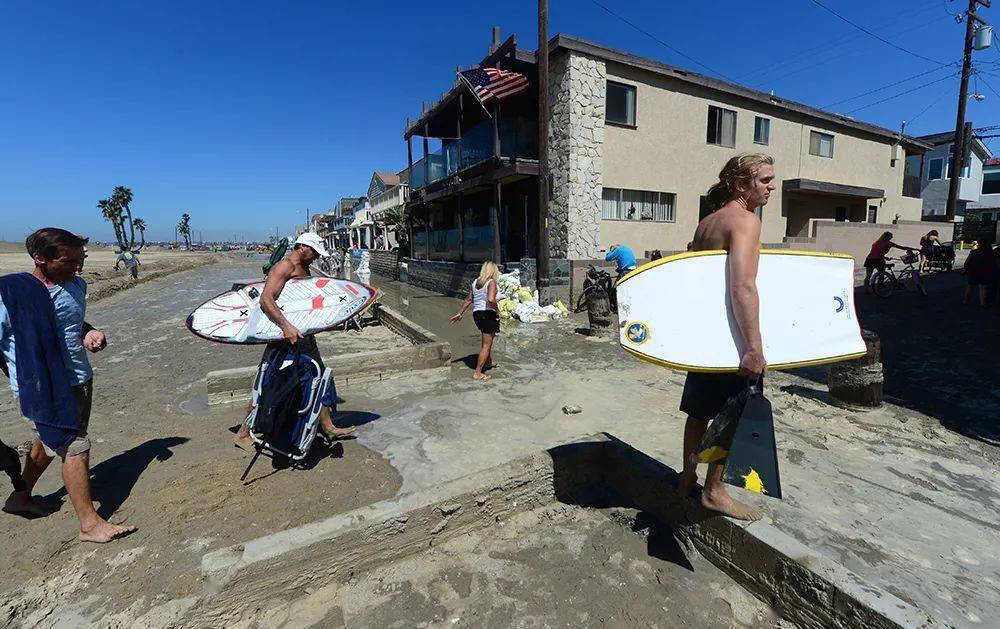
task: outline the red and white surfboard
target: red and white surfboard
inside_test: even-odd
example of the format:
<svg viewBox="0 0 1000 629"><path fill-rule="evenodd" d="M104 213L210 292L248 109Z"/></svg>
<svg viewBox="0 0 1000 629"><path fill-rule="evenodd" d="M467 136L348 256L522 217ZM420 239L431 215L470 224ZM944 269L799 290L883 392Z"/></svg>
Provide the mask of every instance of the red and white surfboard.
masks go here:
<svg viewBox="0 0 1000 629"><path fill-rule="evenodd" d="M285 317L306 336L331 329L370 307L380 294L377 288L352 281L323 277L290 278L276 301ZM238 289L225 292L204 303L188 316L186 323L189 330L196 335L212 341L235 344L260 344L282 339L283 335L279 327L262 312L259 301L265 280L247 283Z"/></svg>

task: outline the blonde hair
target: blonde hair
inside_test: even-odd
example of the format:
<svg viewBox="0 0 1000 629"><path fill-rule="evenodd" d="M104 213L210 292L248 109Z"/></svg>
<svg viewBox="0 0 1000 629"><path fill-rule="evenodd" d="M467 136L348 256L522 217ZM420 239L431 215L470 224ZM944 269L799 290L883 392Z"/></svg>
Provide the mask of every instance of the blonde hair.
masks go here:
<svg viewBox="0 0 1000 629"><path fill-rule="evenodd" d="M738 194L737 184L750 185L763 165L774 165L774 160L771 156L760 153L746 153L735 156L726 162L718 177L719 181L711 186L706 193L710 208L715 211Z"/></svg>
<svg viewBox="0 0 1000 629"><path fill-rule="evenodd" d="M499 277L500 273L498 266L492 261L485 261L481 267L480 273L476 281L476 286L481 289L489 279L496 279Z"/></svg>

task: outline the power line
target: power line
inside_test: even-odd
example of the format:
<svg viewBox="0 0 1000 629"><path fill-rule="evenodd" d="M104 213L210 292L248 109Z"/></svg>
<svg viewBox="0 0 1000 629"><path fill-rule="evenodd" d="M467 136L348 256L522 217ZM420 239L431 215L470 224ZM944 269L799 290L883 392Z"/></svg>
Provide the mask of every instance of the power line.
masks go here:
<svg viewBox="0 0 1000 629"><path fill-rule="evenodd" d="M986 81L985 78L980 77L984 85L992 92L997 96L1000 97L1000 92L993 88L991 84ZM982 74L977 70L972 71L977 75Z"/></svg>
<svg viewBox="0 0 1000 629"><path fill-rule="evenodd" d="M902 47L880 36L868 29L852 21L835 11L818 0L810 0L812 2L846 23L891 47L915 57L927 61L943 66L948 65L922 55Z"/></svg>
<svg viewBox="0 0 1000 629"><path fill-rule="evenodd" d="M903 79L865 92L830 104L823 107L823 109L828 109L837 105L857 99L901 84L909 81L913 79L940 71L949 66L940 66L940 67L911 76Z"/></svg>
<svg viewBox="0 0 1000 629"><path fill-rule="evenodd" d="M736 81L721 72L701 62L680 50L672 46L653 34L647 31L611 9L600 2L596 0L591 0L591 2L602 9L609 14L625 23L637 31L643 34L682 57L701 67L706 69L715 74L730 81Z"/></svg>
<svg viewBox="0 0 1000 629"><path fill-rule="evenodd" d="M784 66L794 65L805 60L814 60L817 52L831 52L844 47L852 45L855 41L866 37L862 32L844 37L844 36L829 40L817 46L809 48L767 66L763 66L740 76L741 80L753 77L758 79L773 73ZM842 57L862 52L855 47L845 53L836 55L827 59L812 63L802 68L796 69L781 75L771 80L777 80ZM927 27L945 18L939 18L921 22L900 30L900 23L895 21L893 31L896 35ZM926 9L910 12L909 18L926 12Z"/></svg>
<svg viewBox="0 0 1000 629"><path fill-rule="evenodd" d="M933 100L917 114L911 117L906 119L906 123L910 124L940 102L951 93L952 86L948 86L948 89L944 90L937 98Z"/></svg>
<svg viewBox="0 0 1000 629"><path fill-rule="evenodd" d="M921 85L885 98L854 109L847 112L848 114L852 114L856 112L888 101L925 88L930 86L952 78L958 75L957 72L944 77Z"/></svg>

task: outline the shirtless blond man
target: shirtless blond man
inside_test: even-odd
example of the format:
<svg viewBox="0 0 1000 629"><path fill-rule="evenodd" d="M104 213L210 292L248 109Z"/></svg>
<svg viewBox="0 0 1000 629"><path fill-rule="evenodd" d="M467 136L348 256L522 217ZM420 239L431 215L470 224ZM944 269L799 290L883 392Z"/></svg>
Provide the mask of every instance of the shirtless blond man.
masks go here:
<svg viewBox="0 0 1000 629"><path fill-rule="evenodd" d="M697 463L692 460L692 456L709 423L719 412L728 399L741 391L748 379L761 379L766 369L759 326L759 300L756 283L760 251L761 222L754 210L765 205L775 187L775 174L772 157L761 154L744 154L730 159L719 174L719 180L708 192L709 202L718 209L700 221L689 249L696 250L727 250L728 256L730 302L742 339L739 373L688 373L679 409L688 415L684 437L684 461L681 485L682 495L690 495L697 483ZM731 497L722 481L724 462L709 464L701 501L706 508L738 519L755 520L761 516L755 510Z"/></svg>

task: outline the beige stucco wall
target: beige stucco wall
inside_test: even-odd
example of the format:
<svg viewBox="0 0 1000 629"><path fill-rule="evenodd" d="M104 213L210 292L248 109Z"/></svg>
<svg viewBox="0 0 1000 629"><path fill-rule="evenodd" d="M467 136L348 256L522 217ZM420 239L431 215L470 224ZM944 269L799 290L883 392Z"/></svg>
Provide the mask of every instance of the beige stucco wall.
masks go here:
<svg viewBox="0 0 1000 629"><path fill-rule="evenodd" d="M676 193L676 222L655 224L643 222L619 225L612 221L601 221L602 249L614 241L626 242L638 252L646 249L681 250L690 239L698 222L699 198L717 178L718 172L727 159L740 152L765 152L775 157L778 180L803 178L848 185L884 189L888 198L863 202L880 205L879 218L892 219L896 213L903 219L920 220L921 200L902 197L903 159L891 165L892 143L887 139L873 139L775 107L768 107L677 81L654 73L608 61L605 65L608 79L636 86L636 129L606 124L603 154L603 186L608 187L671 192ZM707 107L712 104L737 111L737 132L735 149L706 143ZM780 183L763 212L762 241L781 243L786 233L786 209ZM809 155L810 129L833 134L836 140L833 159ZM755 114L770 118L770 143L766 147L753 143ZM825 203L814 198L817 207L805 211L815 215L844 202Z"/></svg>
<svg viewBox="0 0 1000 629"><path fill-rule="evenodd" d="M865 258L870 250L872 243L886 231L893 232L893 242L904 246L919 247L920 238L932 229L938 230L943 241L951 240L953 235L951 224L938 222L901 221L897 224L885 223L876 223L820 222L815 225L815 242L793 243L791 248L828 252L846 253L854 256L856 268L862 266ZM903 252L894 249L889 255L896 257Z"/></svg>

